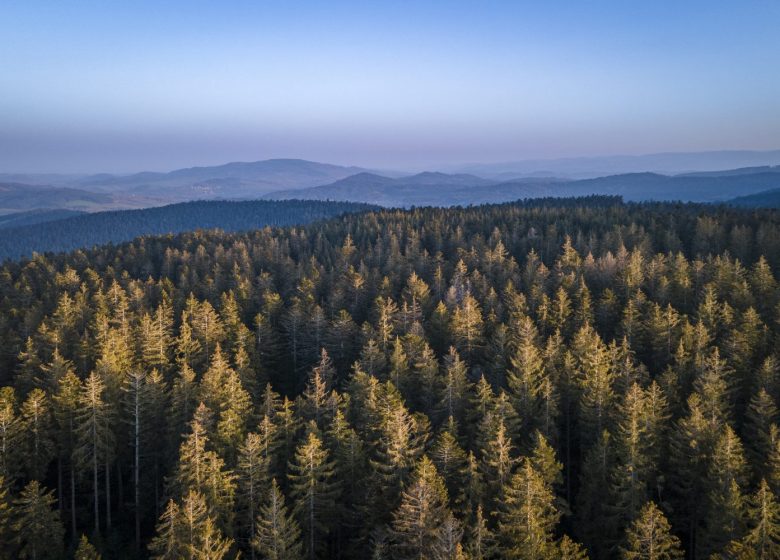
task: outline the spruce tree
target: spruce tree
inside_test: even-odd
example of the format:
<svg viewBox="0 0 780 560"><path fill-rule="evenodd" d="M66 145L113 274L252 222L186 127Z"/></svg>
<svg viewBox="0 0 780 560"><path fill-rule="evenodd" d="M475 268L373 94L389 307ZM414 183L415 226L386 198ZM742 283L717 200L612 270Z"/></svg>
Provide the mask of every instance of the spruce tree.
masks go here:
<svg viewBox="0 0 780 560"><path fill-rule="evenodd" d="M511 367L507 372L507 381L512 399L521 420L521 430L526 433L532 433L538 426L538 420L542 416L541 412L546 375L542 353L538 344L538 333L532 319L527 316L522 316L516 326L517 331L516 335L517 341L515 353L510 359Z"/></svg>
<svg viewBox="0 0 780 560"><path fill-rule="evenodd" d="M588 555L586 550L582 546L571 539L568 535L564 535L557 544L556 558L559 560L588 560Z"/></svg>
<svg viewBox="0 0 780 560"><path fill-rule="evenodd" d="M290 481L291 495L295 502L294 510L303 530L306 554L311 559L318 557L325 545L325 540L332 528L332 515L338 490L334 478L334 464L316 431L315 426L310 426L308 434L299 445L289 468L288 477Z"/></svg>
<svg viewBox="0 0 780 560"><path fill-rule="evenodd" d="M36 560L55 559L60 557L63 546L64 529L58 513L54 508L56 503L53 492L49 491L37 481L31 481L21 492L19 497L15 502L15 518L13 526L18 546L18 558Z"/></svg>
<svg viewBox="0 0 780 560"><path fill-rule="evenodd" d="M509 559L526 560L555 557L554 533L561 514L556 507L554 494L541 473L537 471L530 459L525 458L517 471L504 487L498 515L498 530L505 556Z"/></svg>
<svg viewBox="0 0 780 560"><path fill-rule="evenodd" d="M3 546L0 546L0 558L4 560L11 558L14 552L12 528L12 515L13 511L6 482L4 478L0 477L0 542Z"/></svg>
<svg viewBox="0 0 780 560"><path fill-rule="evenodd" d="M304 559L301 538L301 530L293 516L289 513L285 503L284 497L275 480L272 479L267 496L259 510L255 526L256 527L252 544L253 550L257 552L261 558L269 560L300 560Z"/></svg>
<svg viewBox="0 0 780 560"><path fill-rule="evenodd" d="M665 516L652 501L644 505L637 518L628 529L626 533L626 544L621 549L621 555L624 560L675 560L682 559L684 555L678 538L671 533L671 528Z"/></svg>
<svg viewBox="0 0 780 560"><path fill-rule="evenodd" d="M82 471L90 473L93 496L94 527L96 532L100 531L99 483L100 467L108 460L109 454L114 442L114 435L110 428L110 409L108 404L105 400L105 385L97 373L93 372L85 381L80 391L76 421L77 446L75 450L76 461Z"/></svg>
<svg viewBox="0 0 780 560"><path fill-rule="evenodd" d="M749 530L742 540L734 542L729 546L728 551L732 556L740 558L780 558L780 505L775 494L763 478L756 492L750 499L748 506L748 512Z"/></svg>
<svg viewBox="0 0 780 560"><path fill-rule="evenodd" d="M101 556L85 535L82 535L79 541L78 547L74 553L74 560L101 560Z"/></svg>
<svg viewBox="0 0 780 560"><path fill-rule="evenodd" d="M16 461L18 450L17 442L21 435L21 423L16 411L16 396L12 387L2 387L0 390L0 476L10 481L18 471L18 465Z"/></svg>
<svg viewBox="0 0 780 560"><path fill-rule="evenodd" d="M271 478L268 461L264 452L263 439L259 434L249 433L239 451L238 463L236 472L239 492L237 498L238 505L241 511L239 522L247 541L251 542L255 532L255 522L260 501ZM255 550L250 548L251 557L254 558Z"/></svg>
<svg viewBox="0 0 780 560"><path fill-rule="evenodd" d="M445 486L432 461L423 455L417 465L409 485L402 493L400 505L392 515L392 537L394 556L400 560L428 558L432 559L447 558L446 553L448 548L447 521L451 515L447 508L448 497Z"/></svg>
<svg viewBox="0 0 780 560"><path fill-rule="evenodd" d="M55 454L55 445L53 440L51 410L49 399L44 391L36 388L30 392L20 408L21 426L26 435L24 442L24 450L22 454L23 461L29 478L35 480L43 480L49 463Z"/></svg>

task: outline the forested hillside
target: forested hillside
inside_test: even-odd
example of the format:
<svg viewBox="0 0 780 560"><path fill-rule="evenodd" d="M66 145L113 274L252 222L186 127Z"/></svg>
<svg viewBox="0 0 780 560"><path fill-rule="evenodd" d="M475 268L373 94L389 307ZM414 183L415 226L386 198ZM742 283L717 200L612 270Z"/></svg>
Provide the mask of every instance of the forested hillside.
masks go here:
<svg viewBox="0 0 780 560"><path fill-rule="evenodd" d="M102 212L35 224L6 228L0 238L0 261L9 258L29 257L34 253L59 252L105 244L127 241L140 236L176 233L198 229L222 229L228 231L240 231L272 226L304 224L345 213L367 210L374 207L368 205L344 202L292 201L279 202L261 201L205 201L175 204L161 207L135 210Z"/></svg>
<svg viewBox="0 0 780 560"><path fill-rule="evenodd" d="M75 558L258 559L574 559L779 558L780 554L780 357L778 353L780 213L698 205L624 204L614 197L447 209L388 210L346 215L300 227L269 228L243 233L195 232L4 264L0 272L0 557Z"/></svg>
<svg viewBox="0 0 780 560"><path fill-rule="evenodd" d="M387 207L442 206L493 204L521 199L547 197L578 197L594 195L620 196L629 201L654 201L721 202L743 195L780 187L780 174L775 167L737 170L718 173L706 173L671 176L654 173L633 173L578 180L568 180L545 177L520 178L507 181L491 181L471 175L448 175L440 173L427 173L394 179L367 173L361 173L327 185L303 189L278 191L267 194L263 198L277 200L294 199L317 200L335 200L372 203ZM742 205L750 206L750 198L746 198Z"/></svg>

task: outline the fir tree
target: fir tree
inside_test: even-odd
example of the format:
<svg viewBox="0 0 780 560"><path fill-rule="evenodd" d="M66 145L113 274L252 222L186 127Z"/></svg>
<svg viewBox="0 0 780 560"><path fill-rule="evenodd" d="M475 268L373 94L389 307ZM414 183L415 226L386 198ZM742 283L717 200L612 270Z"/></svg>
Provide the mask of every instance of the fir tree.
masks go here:
<svg viewBox="0 0 780 560"><path fill-rule="evenodd" d="M63 545L64 528L58 514L54 508L56 501L52 492L47 490L36 481L31 481L21 492L15 503L15 519L13 526L18 545L18 557L34 560L53 559L59 558Z"/></svg>
<svg viewBox="0 0 780 560"><path fill-rule="evenodd" d="M303 530L306 552L310 559L316 558L322 549L328 534L332 527L330 513L333 509L337 490L334 478L334 463L330 458L329 453L316 433L316 429L311 427L308 434L297 448L293 460L290 465L288 477L290 481L291 495L295 501L295 511Z"/></svg>
<svg viewBox="0 0 780 560"><path fill-rule="evenodd" d="M653 502L648 502L642 509L639 515L626 532L626 546L620 549L623 560L675 560L684 558L679 539L672 534L670 526L665 516Z"/></svg>
<svg viewBox="0 0 780 560"><path fill-rule="evenodd" d="M536 470L531 460L526 458L512 478L504 487L499 512L498 530L503 546L505 557L513 559L529 559L548 558L554 556L555 547L554 540L554 533L560 514L555 505L555 496L541 473Z"/></svg>
<svg viewBox="0 0 780 560"><path fill-rule="evenodd" d="M77 548L74 554L74 560L101 560L101 556L85 535L82 535Z"/></svg>
<svg viewBox="0 0 780 560"><path fill-rule="evenodd" d="M93 372L85 381L79 394L78 409L76 419L77 446L75 450L75 455L81 470L90 473L92 486L93 498L94 528L97 533L100 529L99 484L99 478L100 468L107 460L114 441L114 435L110 429L110 411L108 403L104 399L105 385L97 373Z"/></svg>
<svg viewBox="0 0 780 560"><path fill-rule="evenodd" d="M269 560L302 560L303 556L301 539L301 531L296 521L288 512L283 495L275 480L272 480L267 496L259 510L256 522L256 528L252 545L253 549L263 558Z"/></svg>
<svg viewBox="0 0 780 560"><path fill-rule="evenodd" d="M393 513L392 528L392 536L394 557L400 559L418 559L427 558L434 559L447 558L448 544L457 539L447 539L447 520L451 515L447 508L447 493L443 481L439 476L434 465L427 457L423 456L420 460L408 487L403 491L399 508Z"/></svg>

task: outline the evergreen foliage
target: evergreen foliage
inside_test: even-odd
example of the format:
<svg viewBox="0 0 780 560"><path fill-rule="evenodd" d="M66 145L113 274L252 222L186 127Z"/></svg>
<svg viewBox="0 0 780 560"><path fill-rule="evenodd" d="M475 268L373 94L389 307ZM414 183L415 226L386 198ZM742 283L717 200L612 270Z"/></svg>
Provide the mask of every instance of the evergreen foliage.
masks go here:
<svg viewBox="0 0 780 560"><path fill-rule="evenodd" d="M0 279L0 558L263 558L572 559L774 558L780 556L780 358L777 342L780 336L780 216L773 212L673 204L624 204L610 197L464 208L395 210L349 215L304 226L235 233L195 232L3 264Z"/></svg>

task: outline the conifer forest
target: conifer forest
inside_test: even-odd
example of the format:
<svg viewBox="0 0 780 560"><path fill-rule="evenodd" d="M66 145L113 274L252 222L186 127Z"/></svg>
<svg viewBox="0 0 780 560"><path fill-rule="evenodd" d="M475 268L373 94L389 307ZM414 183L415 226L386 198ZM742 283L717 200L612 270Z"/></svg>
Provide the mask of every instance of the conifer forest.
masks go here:
<svg viewBox="0 0 780 560"><path fill-rule="evenodd" d="M0 274L0 557L29 559L346 560L573 560L780 559L780 213L696 204L630 203L607 197L549 199L471 207L359 211L301 226L269 227L236 233L197 231L3 263Z"/></svg>

